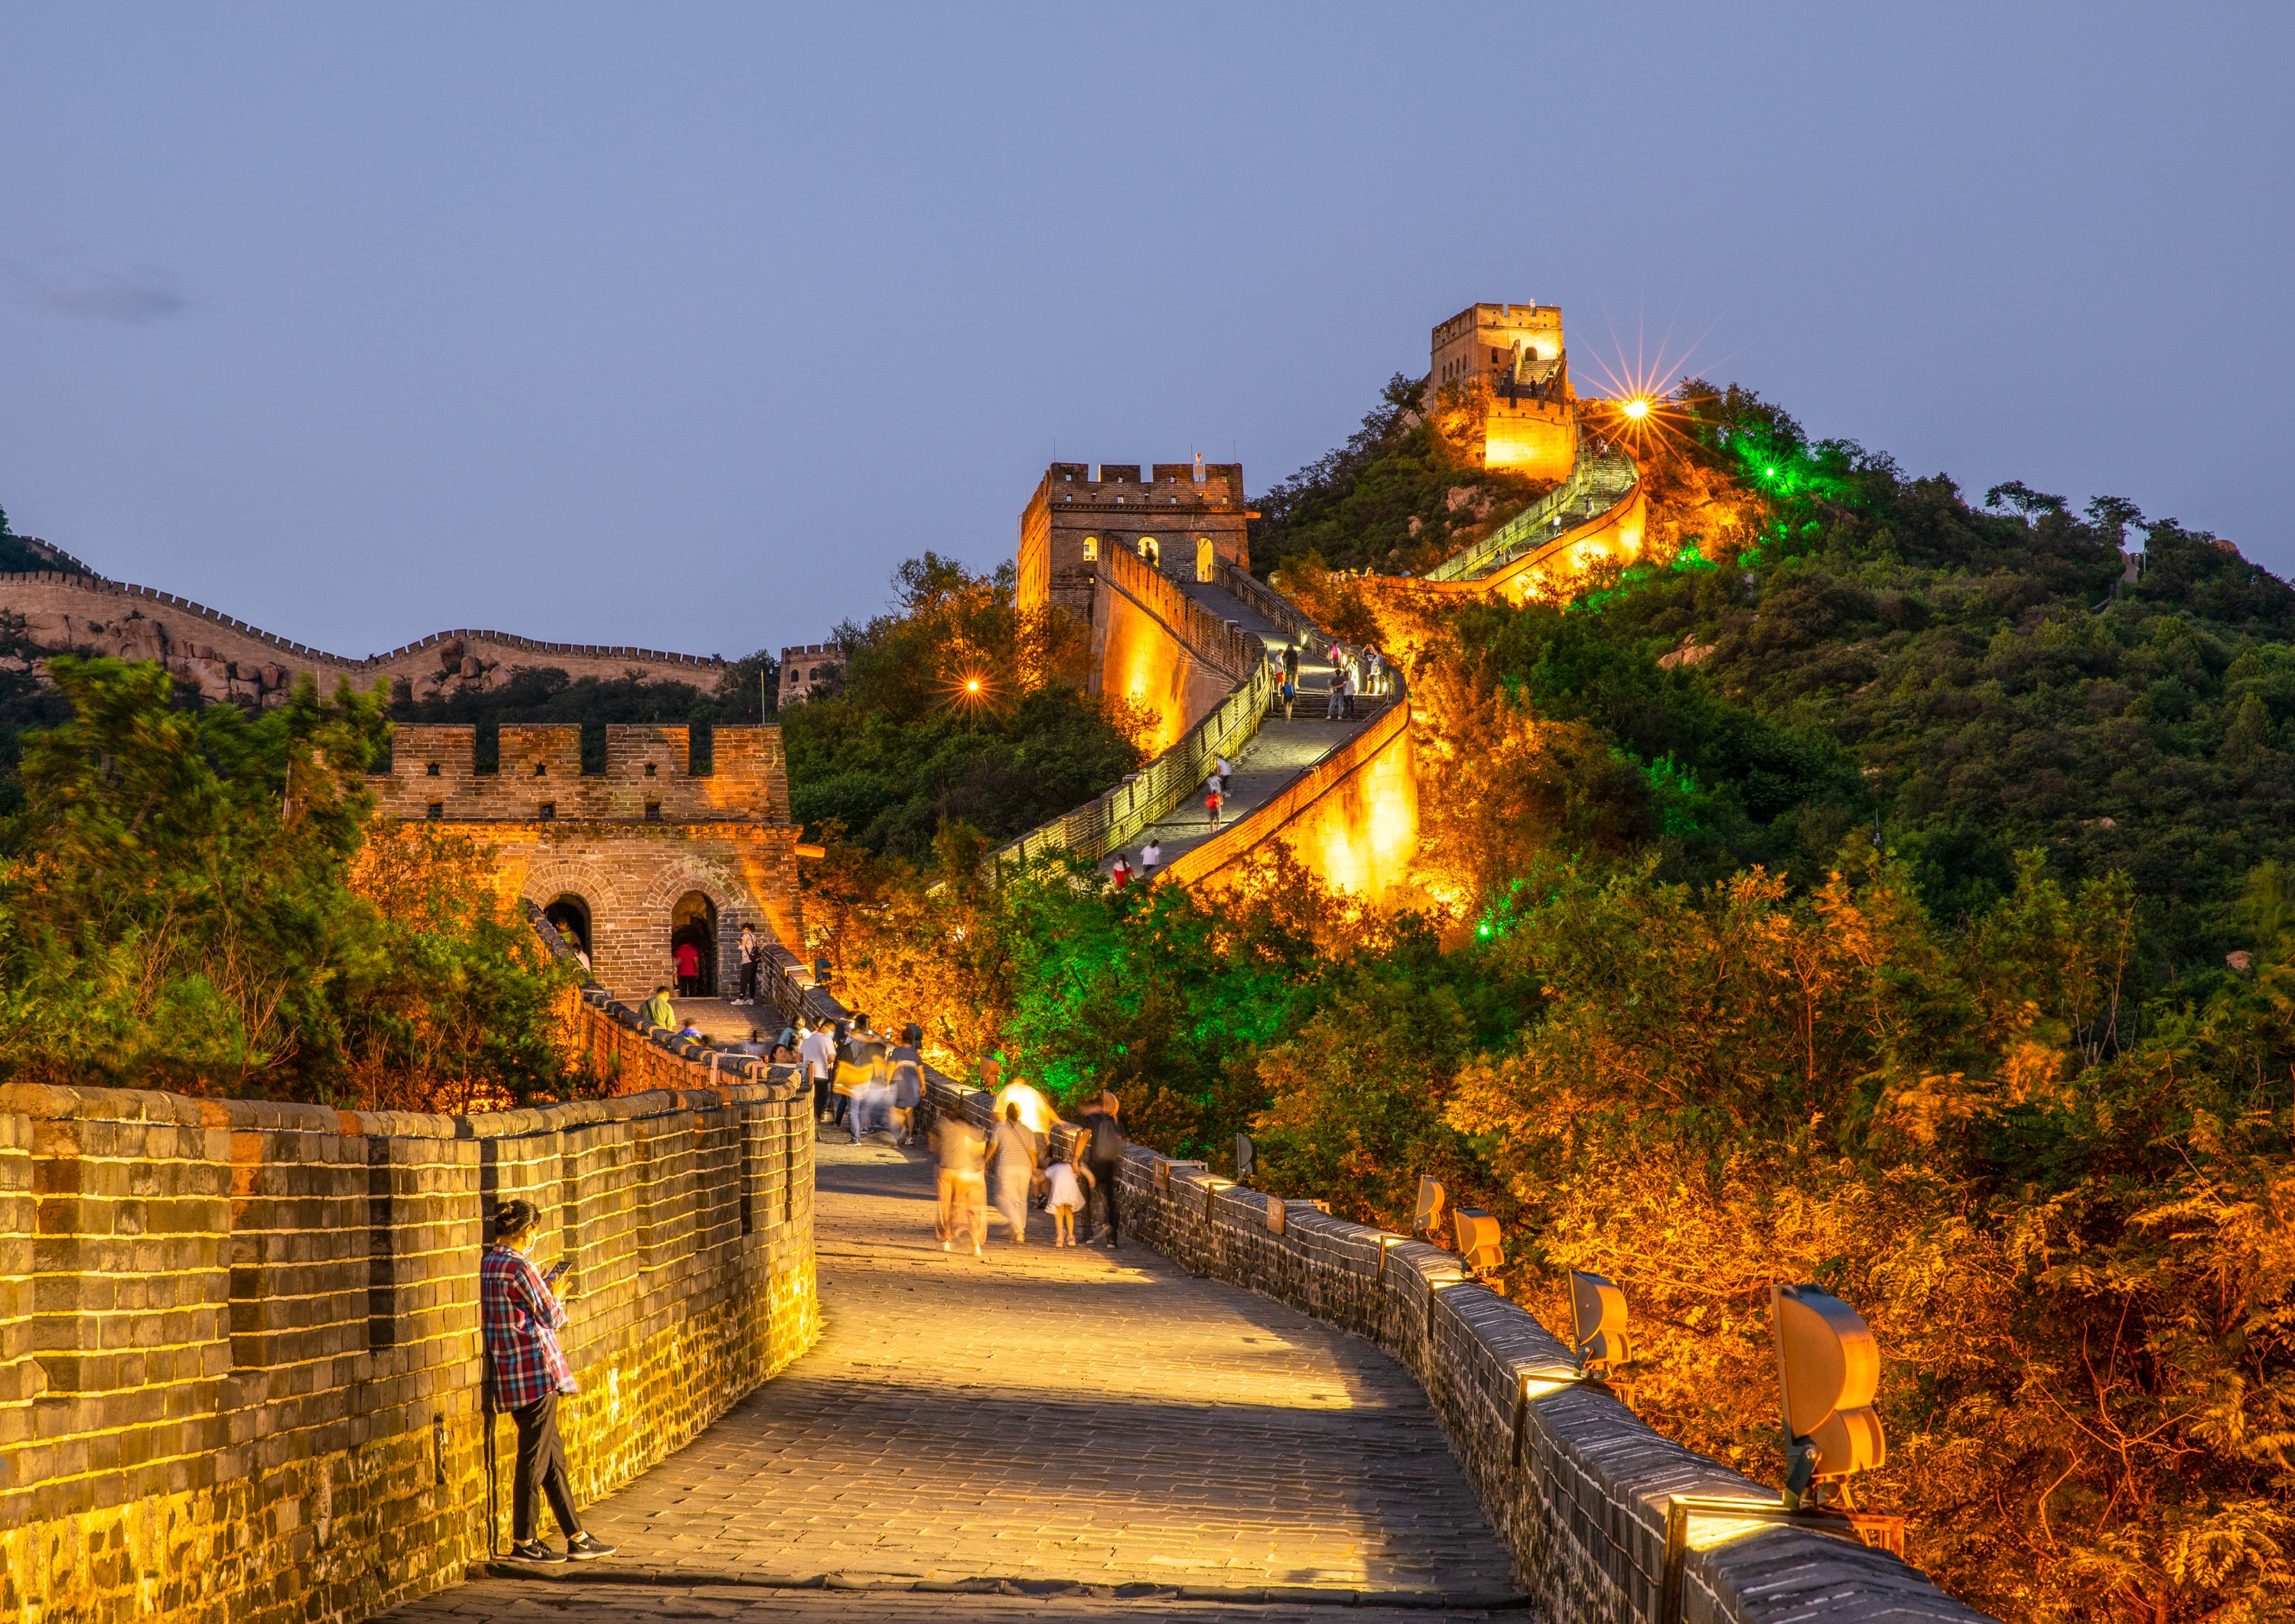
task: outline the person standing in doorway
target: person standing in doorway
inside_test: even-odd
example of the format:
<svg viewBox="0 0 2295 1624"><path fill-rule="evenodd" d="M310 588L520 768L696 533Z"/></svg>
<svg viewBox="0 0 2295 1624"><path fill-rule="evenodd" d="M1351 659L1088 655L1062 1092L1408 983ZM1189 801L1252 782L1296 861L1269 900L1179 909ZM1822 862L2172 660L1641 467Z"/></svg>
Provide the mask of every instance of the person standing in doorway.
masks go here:
<svg viewBox="0 0 2295 1624"><path fill-rule="evenodd" d="M753 926L745 920L740 926L739 949L739 994L734 1001L745 1005L754 1004L756 998L762 945Z"/></svg>
<svg viewBox="0 0 2295 1624"><path fill-rule="evenodd" d="M673 955L674 966L681 997L692 998L699 996L700 978L700 955L697 945L690 939L676 943Z"/></svg>
<svg viewBox="0 0 2295 1624"><path fill-rule="evenodd" d="M509 1413L516 1424L518 1438L512 1502L512 1560L535 1564L613 1555L616 1548L584 1532L574 1506L566 1457L555 1421L559 1397L580 1391L555 1335L567 1324L567 1312L551 1287L567 1266L562 1261L545 1277L525 1254L536 1232L539 1210L529 1201L502 1202L494 1212L494 1240L481 1260L481 1310L487 1375L486 1426L492 1428L494 1414ZM539 1538L537 1500L544 1498L568 1543L563 1555Z"/></svg>
<svg viewBox="0 0 2295 1624"><path fill-rule="evenodd" d="M1085 1149L1085 1163L1096 1188L1103 1194L1105 1221L1111 1250L1120 1249L1117 1178L1125 1147L1118 1097L1112 1091L1103 1091L1095 1108L1085 1114L1080 1125L1090 1136Z"/></svg>

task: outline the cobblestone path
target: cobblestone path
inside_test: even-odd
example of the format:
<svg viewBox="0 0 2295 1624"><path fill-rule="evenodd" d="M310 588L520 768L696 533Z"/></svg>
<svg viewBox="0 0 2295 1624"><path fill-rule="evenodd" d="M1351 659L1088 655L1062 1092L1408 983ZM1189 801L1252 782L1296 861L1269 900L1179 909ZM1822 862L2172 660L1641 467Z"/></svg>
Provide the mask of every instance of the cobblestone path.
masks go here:
<svg viewBox="0 0 2295 1624"><path fill-rule="evenodd" d="M986 1261L944 1253L932 1237L932 1171L879 1141L853 1147L839 1136L820 1146L818 1238L825 1332L817 1348L671 1458L584 1514L593 1530L621 1546L616 1560L534 1579L483 1580L398 1610L393 1621L558 1617L610 1624L661 1618L1112 1620L1182 1617L1466 1617L1515 1591L1507 1556L1415 1383L1383 1352L1250 1293L1193 1277L1146 1248L1052 1250L1045 1215L1032 1214L1029 1245L1015 1247L993 1217Z"/></svg>

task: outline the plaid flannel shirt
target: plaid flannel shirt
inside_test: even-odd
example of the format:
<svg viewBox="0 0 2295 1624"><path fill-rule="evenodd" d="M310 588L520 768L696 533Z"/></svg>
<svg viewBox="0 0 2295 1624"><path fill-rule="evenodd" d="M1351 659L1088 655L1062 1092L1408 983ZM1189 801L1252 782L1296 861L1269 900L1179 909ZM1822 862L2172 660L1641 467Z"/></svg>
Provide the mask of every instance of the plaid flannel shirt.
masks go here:
<svg viewBox="0 0 2295 1624"><path fill-rule="evenodd" d="M494 1408L501 1412L521 1408L553 1391L569 1393L580 1391L554 1334L568 1322L566 1311L532 1261L510 1245L496 1245L485 1251L481 1266L481 1310L486 1350L491 1371Z"/></svg>

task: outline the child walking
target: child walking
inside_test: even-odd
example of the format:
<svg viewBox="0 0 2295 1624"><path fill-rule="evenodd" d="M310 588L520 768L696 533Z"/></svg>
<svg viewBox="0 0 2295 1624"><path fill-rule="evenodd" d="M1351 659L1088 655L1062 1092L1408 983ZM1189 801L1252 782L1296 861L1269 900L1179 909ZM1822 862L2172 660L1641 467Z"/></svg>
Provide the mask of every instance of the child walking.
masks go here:
<svg viewBox="0 0 2295 1624"><path fill-rule="evenodd" d="M1049 1191L1046 1205L1055 1220L1055 1246L1075 1246L1074 1228L1075 1214L1085 1207L1093 1178L1090 1171L1073 1159L1054 1163L1049 1168Z"/></svg>

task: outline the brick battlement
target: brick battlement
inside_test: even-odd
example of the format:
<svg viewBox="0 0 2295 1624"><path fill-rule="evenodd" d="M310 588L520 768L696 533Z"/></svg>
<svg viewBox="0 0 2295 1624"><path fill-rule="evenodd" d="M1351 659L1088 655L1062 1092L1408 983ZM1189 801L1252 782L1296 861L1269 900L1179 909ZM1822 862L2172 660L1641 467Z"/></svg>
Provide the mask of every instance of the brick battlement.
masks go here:
<svg viewBox="0 0 2295 1624"><path fill-rule="evenodd" d="M399 724L394 729L390 767L368 779L382 812L403 819L499 822L583 820L656 822L748 822L780 827L790 822L780 731L777 725L720 724L711 729L712 770L700 775L690 771L691 730L682 725L606 724L606 770L592 775L582 771L581 728L574 724L502 724L499 730L498 769L488 774L477 770L477 729L471 724Z"/></svg>

